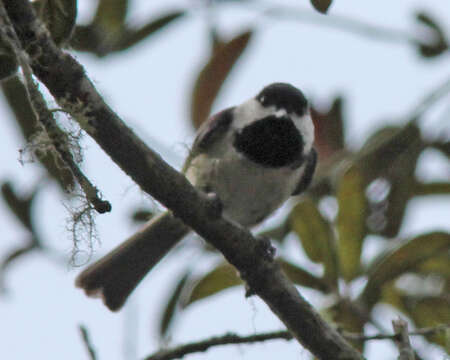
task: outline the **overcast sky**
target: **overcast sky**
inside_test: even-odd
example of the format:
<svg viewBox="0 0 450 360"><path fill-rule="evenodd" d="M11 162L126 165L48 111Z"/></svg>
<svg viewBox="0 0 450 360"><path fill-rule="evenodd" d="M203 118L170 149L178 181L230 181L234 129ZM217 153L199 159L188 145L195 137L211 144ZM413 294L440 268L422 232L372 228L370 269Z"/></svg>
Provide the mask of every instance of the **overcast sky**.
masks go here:
<svg viewBox="0 0 450 360"><path fill-rule="evenodd" d="M376 128L387 123L402 124L405 117L426 94L450 76L449 55L430 61L418 57L412 47L406 43L378 40L328 27L293 20L283 21L261 16L256 5L244 7L228 5L217 13L219 29L230 37L252 26L256 31L247 50L228 80L215 104L214 111L239 103L254 95L264 86L275 81L289 82L302 89L311 100L322 104L340 93L345 96L346 133L348 141L356 147ZM77 329L77 323L85 324L89 329L100 360L143 358L158 348L156 333L161 306L170 292L174 277L198 254L193 246L168 259L143 281L122 312L113 315L97 300L88 299L72 285L78 270L68 264L36 254L25 258L10 269L6 278L7 296L0 297L0 359L44 358L49 359L88 359ZM88 54L75 54L107 102L144 140L174 166L179 166L194 135L189 122L189 97L196 75L209 54L204 12L197 9L156 36L125 53L99 60ZM243 289L235 289L193 306L182 314L173 334L175 343L197 340L227 332L236 332L243 335L283 328L276 317L256 298L244 299ZM96 217L101 244L94 244L96 257L104 254L136 229L128 217L135 205L146 206L152 203L87 136L83 143L85 147L84 171L113 205L113 213ZM445 0L360 1L335 0L329 16L344 16L382 27L413 33L415 10L426 10L450 32L450 8ZM22 192L32 189L44 172L35 164L19 165L17 151L25 145L6 106L0 97L0 134L0 179L12 181ZM65 201L55 185L46 185L39 194L36 205L39 230L51 247L68 258L72 245L66 229L68 214ZM307 352L293 342L276 341L257 346L221 347L204 354L191 355L188 359L272 359L276 357L288 359L307 359ZM438 228L449 230L449 197L440 199L430 198L410 206L401 234L406 236ZM28 236L0 201L1 256ZM200 3L193 1L141 1L131 14L130 22L141 21L166 9L183 7ZM449 178L450 165L431 152L422 158L419 167L420 176L427 180ZM430 136L449 132L448 117L450 100L435 108L424 120L425 132ZM396 352L393 346L383 343L373 343L386 359L394 359ZM302 10L316 19L308 1L272 1L289 6L304 5ZM80 18L88 19L91 9L91 2L80 0ZM197 270L207 269L211 262L206 260L198 265ZM313 301L318 297L305 290L304 295ZM365 249L365 256L371 257L372 249ZM447 113L447 124L442 118Z"/></svg>

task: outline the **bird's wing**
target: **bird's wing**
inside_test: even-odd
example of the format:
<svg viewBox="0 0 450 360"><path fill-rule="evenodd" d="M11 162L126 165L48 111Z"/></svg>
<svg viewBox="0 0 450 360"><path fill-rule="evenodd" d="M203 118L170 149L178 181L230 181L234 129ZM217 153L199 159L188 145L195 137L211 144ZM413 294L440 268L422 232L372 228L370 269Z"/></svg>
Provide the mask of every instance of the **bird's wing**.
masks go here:
<svg viewBox="0 0 450 360"><path fill-rule="evenodd" d="M317 162L317 154L316 149L312 148L306 159L306 163L302 178L300 180L296 188L292 194L293 195L297 195L306 190L310 184L313 178L313 175L316 168Z"/></svg>
<svg viewBox="0 0 450 360"><path fill-rule="evenodd" d="M183 167L183 172L185 172L193 158L199 154L204 152L210 148L213 144L222 139L228 130L233 119L233 114L234 107L230 107L213 115L206 121L199 128L190 153Z"/></svg>

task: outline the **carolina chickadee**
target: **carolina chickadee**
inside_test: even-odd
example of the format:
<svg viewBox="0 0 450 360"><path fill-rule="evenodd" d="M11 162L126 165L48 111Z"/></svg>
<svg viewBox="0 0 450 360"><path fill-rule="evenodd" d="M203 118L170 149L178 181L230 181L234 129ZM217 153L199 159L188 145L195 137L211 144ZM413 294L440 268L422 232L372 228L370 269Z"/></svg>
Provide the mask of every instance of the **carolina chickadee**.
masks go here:
<svg viewBox="0 0 450 360"><path fill-rule="evenodd" d="M314 135L314 127L309 112L307 101L301 91L289 84L283 83L275 83L265 87L259 94L240 105L226 109L209 118L199 129L192 148L183 168L183 172L192 184L206 192L217 194L223 206L223 217L247 227L257 224L266 218L292 195L296 195L305 190L311 182L316 165L317 155L313 147ZM120 309L129 295L143 278L171 248L179 242L190 230L182 221L176 218L168 211L148 221L144 228L115 249L82 272L76 279L76 285L84 290L90 296L100 296L108 308L114 311Z"/></svg>

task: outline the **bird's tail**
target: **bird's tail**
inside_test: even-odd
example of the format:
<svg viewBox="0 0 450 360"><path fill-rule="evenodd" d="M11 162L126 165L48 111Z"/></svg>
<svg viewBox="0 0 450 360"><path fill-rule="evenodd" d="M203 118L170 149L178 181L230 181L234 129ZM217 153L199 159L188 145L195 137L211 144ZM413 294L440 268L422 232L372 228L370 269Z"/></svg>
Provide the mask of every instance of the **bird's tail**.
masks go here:
<svg viewBox="0 0 450 360"><path fill-rule="evenodd" d="M133 290L144 277L159 261L173 247L189 232L189 228L180 220L176 218L169 212L165 212L149 221L143 228L116 248L83 271L76 279L76 286L83 289L88 296L101 297L108 308L113 311L119 310Z"/></svg>

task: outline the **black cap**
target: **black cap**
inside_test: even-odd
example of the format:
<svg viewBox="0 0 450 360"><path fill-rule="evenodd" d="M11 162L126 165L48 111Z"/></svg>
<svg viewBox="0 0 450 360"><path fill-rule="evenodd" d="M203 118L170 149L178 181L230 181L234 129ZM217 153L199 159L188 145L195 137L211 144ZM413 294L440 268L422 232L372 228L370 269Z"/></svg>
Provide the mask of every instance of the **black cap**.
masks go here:
<svg viewBox="0 0 450 360"><path fill-rule="evenodd" d="M287 83L274 83L265 87L255 98L264 106L275 106L276 109L285 109L289 113L294 113L300 116L304 115L306 113L308 104L306 98L300 90L293 86Z"/></svg>

